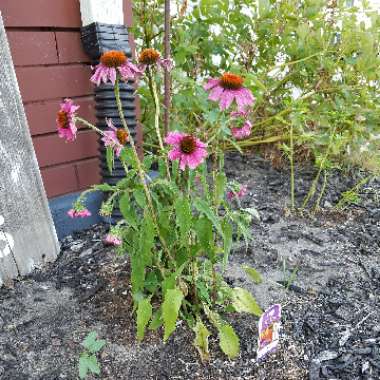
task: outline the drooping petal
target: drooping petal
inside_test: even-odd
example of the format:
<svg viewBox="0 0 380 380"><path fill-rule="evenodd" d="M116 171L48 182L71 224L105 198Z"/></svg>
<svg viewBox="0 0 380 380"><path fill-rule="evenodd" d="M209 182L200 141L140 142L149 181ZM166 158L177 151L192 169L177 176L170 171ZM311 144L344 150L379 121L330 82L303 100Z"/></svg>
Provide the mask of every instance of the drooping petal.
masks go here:
<svg viewBox="0 0 380 380"><path fill-rule="evenodd" d="M171 132L169 132L167 136L166 136L164 140L166 144L172 145L176 145L180 144L181 141L185 134L181 132L175 131Z"/></svg>
<svg viewBox="0 0 380 380"><path fill-rule="evenodd" d="M211 90L209 89L213 88L219 84L219 79L215 78L212 78L208 80L208 81L203 87L206 91Z"/></svg>
<svg viewBox="0 0 380 380"><path fill-rule="evenodd" d="M180 159L182 154L181 155L181 151L177 148L175 148L171 150L168 154L169 161L170 160L172 161Z"/></svg>
<svg viewBox="0 0 380 380"><path fill-rule="evenodd" d="M240 88L242 89L237 90L237 92L236 96L235 96L239 112L246 112L248 107L252 106L254 103L254 99L253 95L250 90L249 90L245 88Z"/></svg>
<svg viewBox="0 0 380 380"><path fill-rule="evenodd" d="M173 69L174 65L174 63L172 59L170 58L159 58L159 60L157 62L158 66L159 66L165 70L170 71Z"/></svg>
<svg viewBox="0 0 380 380"><path fill-rule="evenodd" d="M117 73L115 68L109 68L108 73L110 82L114 85L115 85L117 77Z"/></svg>
<svg viewBox="0 0 380 380"><path fill-rule="evenodd" d="M107 126L111 129L113 129L115 132L117 129L113 123L112 118L105 118Z"/></svg>
<svg viewBox="0 0 380 380"><path fill-rule="evenodd" d="M234 90L227 90L229 91L224 91L220 99L219 106L221 111L229 108L231 105L235 97L235 93Z"/></svg>
<svg viewBox="0 0 380 380"><path fill-rule="evenodd" d="M222 87L218 86L215 87L211 89L208 99L213 101L217 101L220 100L223 95L223 94L225 91Z"/></svg>

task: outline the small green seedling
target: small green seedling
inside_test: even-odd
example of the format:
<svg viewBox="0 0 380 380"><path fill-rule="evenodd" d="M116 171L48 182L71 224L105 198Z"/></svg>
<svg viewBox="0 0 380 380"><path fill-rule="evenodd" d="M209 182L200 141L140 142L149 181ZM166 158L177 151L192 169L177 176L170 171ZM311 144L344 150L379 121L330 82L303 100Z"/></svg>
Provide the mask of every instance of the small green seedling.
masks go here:
<svg viewBox="0 0 380 380"><path fill-rule="evenodd" d="M89 373L99 375L100 373L100 366L97 359L96 354L106 345L106 341L101 339L97 339L97 332L94 331L90 332L82 343L82 346L86 349L80 354L79 365L79 375L80 379L85 379Z"/></svg>
<svg viewBox="0 0 380 380"><path fill-rule="evenodd" d="M291 272L287 267L286 261L284 257L283 262L283 276L285 284L285 289L288 290L295 280L299 269L299 267L295 267ZM288 274L289 272L291 273L289 274Z"/></svg>

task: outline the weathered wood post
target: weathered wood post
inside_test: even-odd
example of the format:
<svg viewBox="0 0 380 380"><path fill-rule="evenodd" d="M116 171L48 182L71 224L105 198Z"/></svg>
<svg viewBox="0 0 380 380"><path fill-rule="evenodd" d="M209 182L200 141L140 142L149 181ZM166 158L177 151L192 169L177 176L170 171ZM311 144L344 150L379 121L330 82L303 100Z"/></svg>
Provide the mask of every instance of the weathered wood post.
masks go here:
<svg viewBox="0 0 380 380"><path fill-rule="evenodd" d="M19 90L2 18L0 12L0 286L10 279L30 273L34 268L48 261L52 261L58 256L59 246L36 159Z"/></svg>

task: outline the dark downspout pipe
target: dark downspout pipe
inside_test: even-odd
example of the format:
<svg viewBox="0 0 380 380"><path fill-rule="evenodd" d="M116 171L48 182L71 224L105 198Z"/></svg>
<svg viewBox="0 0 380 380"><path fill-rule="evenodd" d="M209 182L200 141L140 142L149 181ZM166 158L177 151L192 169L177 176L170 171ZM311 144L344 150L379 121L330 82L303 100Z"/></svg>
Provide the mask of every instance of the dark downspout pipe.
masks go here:
<svg viewBox="0 0 380 380"><path fill-rule="evenodd" d="M83 46L85 51L92 60L92 64L96 65L99 61L100 56L105 52L111 50L119 50L124 51L128 58L132 57L127 27L123 25L119 25L105 24L96 22L81 28L81 37ZM95 105L97 121L96 126L103 131L107 129L105 118L112 118L114 125L118 128L122 128L122 124L119 116L113 88L112 84L102 84L99 86L95 87ZM136 138L137 126L135 100L134 91L135 93L134 83L130 80L128 83L120 82L120 92L125 116L130 130L133 137ZM107 167L106 151L102 142L99 146L101 163L100 161L101 174L104 182L112 185L115 184L125 176L124 170L120 161L115 156L115 165L113 173L110 174ZM120 210L115 208L112 217L117 220L121 217Z"/></svg>

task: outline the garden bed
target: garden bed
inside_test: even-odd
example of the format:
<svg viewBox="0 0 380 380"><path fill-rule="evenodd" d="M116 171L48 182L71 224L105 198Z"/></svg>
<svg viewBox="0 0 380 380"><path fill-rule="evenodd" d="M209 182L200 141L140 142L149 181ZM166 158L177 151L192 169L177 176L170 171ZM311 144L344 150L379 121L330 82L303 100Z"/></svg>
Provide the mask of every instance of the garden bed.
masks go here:
<svg viewBox="0 0 380 380"><path fill-rule="evenodd" d="M166 344L162 344L161 333L148 333L143 343L137 344L135 337L135 329L129 285L128 257L115 257L112 249L101 242L107 228L101 225L67 238L62 242L62 252L56 263L0 290L0 379L9 380L76 379L80 344L90 331L95 330L107 341L107 346L99 356L102 367L101 379L374 379L380 378L380 206L379 201L380 183L373 181L364 187L360 206L352 206L342 213L330 207L339 200L341 192L350 188L358 182L358 175L331 175L326 196L322 200L323 211L312 217L290 216L286 209L289 197L289 174L283 170L276 170L260 158L231 155L227 161L227 175L248 186L249 192L242 205L258 208L262 220L251 225L254 238L246 251L245 246L237 246L230 258L230 265L226 273L226 282L252 290L263 309L274 303L283 304L283 329L281 335L281 347L262 364L256 363L257 333L257 319L247 315L229 317L241 340L241 354L237 360L229 361L221 352L215 339L210 342L211 361L202 365L192 344L193 333L182 323ZM305 194L312 180L313 171L304 169L297 176L296 188L299 202ZM262 284L256 285L249 281L241 267L245 263L260 271L264 279Z"/></svg>

